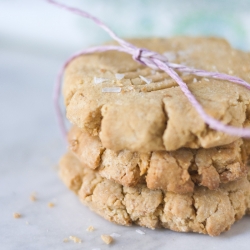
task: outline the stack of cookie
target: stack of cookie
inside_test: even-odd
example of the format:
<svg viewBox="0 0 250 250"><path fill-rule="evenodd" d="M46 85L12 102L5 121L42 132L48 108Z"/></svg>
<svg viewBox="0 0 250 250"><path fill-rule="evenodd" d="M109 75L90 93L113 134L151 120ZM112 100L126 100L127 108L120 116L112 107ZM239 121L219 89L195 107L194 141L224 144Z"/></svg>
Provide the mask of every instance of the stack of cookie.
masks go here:
<svg viewBox="0 0 250 250"><path fill-rule="evenodd" d="M151 228L163 227L176 231L186 232L191 231L215 236L228 229L250 209L250 177L248 181L247 153L250 149L249 143L239 138L210 129L204 122L186 98L176 83L165 72L153 70L137 63L127 54L119 52L103 52L79 57L70 64L66 71L63 91L68 119L74 124L69 133L69 152L60 160L60 175L67 186L77 194L83 203L108 220L124 225L136 224ZM250 82L250 54L233 49L225 40L214 38L198 38L179 37L168 39L152 39L132 40L132 44L163 54L172 61L201 69L235 75ZM226 124L241 127L249 126L250 118L250 93L240 86L224 81L180 74L181 78L186 82L192 92L208 114Z"/></svg>

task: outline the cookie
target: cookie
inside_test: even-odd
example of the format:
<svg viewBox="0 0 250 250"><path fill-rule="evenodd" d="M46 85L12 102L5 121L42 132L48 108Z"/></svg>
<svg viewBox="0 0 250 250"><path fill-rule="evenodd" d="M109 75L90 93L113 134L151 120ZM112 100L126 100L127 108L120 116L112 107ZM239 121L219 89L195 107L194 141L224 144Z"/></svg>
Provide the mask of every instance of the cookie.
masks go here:
<svg viewBox="0 0 250 250"><path fill-rule="evenodd" d="M194 184L205 186L212 190L217 189L220 183L224 183L241 178L247 174L246 157L245 149L241 139L227 145L208 149L193 149L183 148L172 152L162 151L158 151L145 153L133 152L127 150L123 150L116 152L103 147L98 136L91 136L87 131L82 131L75 126L69 132L68 136L69 146L69 150L75 154L84 166L97 170L100 176L114 181L124 186L130 187L135 186L139 183L145 183L149 189L161 189L166 191L170 191L178 193L184 193L193 192L194 188Z"/></svg>
<svg viewBox="0 0 250 250"><path fill-rule="evenodd" d="M60 161L60 175L65 184L78 195L82 202L104 218L115 223L128 226L135 224L153 229L155 228L162 227L181 232L196 232L216 236L225 231L229 230L232 224L243 216L250 207L250 184L246 176L240 180L221 185L219 189L215 190L210 190L204 187L195 187L194 192L187 194L176 194L172 192L165 192L161 190L151 190L147 188L145 184L139 184L135 187L126 187L107 179L101 177L98 173L99 172L83 166L77 158L68 152Z"/></svg>
<svg viewBox="0 0 250 250"><path fill-rule="evenodd" d="M247 159L246 160L248 166L250 166L250 140L248 139L244 139L243 141L246 155Z"/></svg>
<svg viewBox="0 0 250 250"><path fill-rule="evenodd" d="M175 82L164 71L154 71L136 62L128 54L113 51L82 56L72 61L66 70L63 90L68 120L80 128L86 130L92 135L98 135L103 146L114 151L127 150L134 152L171 151L184 147L193 148L209 148L228 144L234 142L237 137L210 129L204 122L189 102ZM163 53L173 62L184 64L195 68L235 75L250 83L250 54L233 49L225 40L216 38L199 38L177 37L166 39L140 39L130 41L139 47L144 47L156 52ZM180 74L204 109L208 114L226 124L239 127L249 126L250 108L250 92L239 86L226 81L211 79L190 75Z"/></svg>

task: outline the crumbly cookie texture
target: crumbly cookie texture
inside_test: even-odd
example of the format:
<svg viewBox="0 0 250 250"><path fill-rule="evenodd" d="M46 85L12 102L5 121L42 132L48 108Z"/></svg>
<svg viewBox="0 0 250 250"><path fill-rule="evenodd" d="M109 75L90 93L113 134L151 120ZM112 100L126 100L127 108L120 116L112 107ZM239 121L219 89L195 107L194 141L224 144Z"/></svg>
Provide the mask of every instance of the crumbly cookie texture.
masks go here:
<svg viewBox="0 0 250 250"><path fill-rule="evenodd" d="M247 158L246 161L247 161L247 165L250 166L250 139L243 139L244 146Z"/></svg>
<svg viewBox="0 0 250 250"><path fill-rule="evenodd" d="M221 185L219 189L213 191L203 187L195 187L194 193L184 194L176 194L172 192L165 192L161 190L150 190L143 184L139 184L135 187L125 187L110 180L101 177L95 170L85 167L71 154L67 154L60 160L60 175L65 184L78 195L81 201L101 216L108 220L119 224L128 226L134 223L143 226L154 229L158 227L162 227L181 232L194 232L208 234L212 236L216 236L225 231L229 230L232 224L243 216L250 207L250 184L246 176L240 180ZM81 180L81 184L75 182L76 179Z"/></svg>
<svg viewBox="0 0 250 250"><path fill-rule="evenodd" d="M247 174L246 157L245 149L241 139L237 140L231 144L208 149L191 149L185 148L170 152L162 151L145 153L133 152L127 150L123 150L116 152L109 149L104 149L98 136L92 136L86 131L82 131L75 126L69 131L68 138L70 151L74 153L84 166L96 169L101 176L114 181L125 186L134 186L140 183L145 183L149 189L160 189L180 193L184 193L193 192L194 188L194 184L205 186L212 190L217 189L220 183L224 183L241 178Z"/></svg>
<svg viewBox="0 0 250 250"><path fill-rule="evenodd" d="M211 129L207 126L189 102L175 82L165 72L152 70L136 62L127 54L114 51L87 55L77 58L69 65L66 71L63 91L68 119L80 128L87 130L90 134L99 136L104 147L116 151L127 149L131 151L146 152L164 150L176 150L182 147L197 148L207 148L229 144L238 138ZM177 37L168 39L144 39L132 40L131 42L140 47L144 47L171 57L172 62L185 64L191 67L239 76L250 83L250 69L249 64L250 54L233 49L225 40L216 38L199 38ZM250 108L250 92L240 86L222 80L208 79L191 75L180 74L192 92L208 114L226 124L240 127L249 126ZM120 93L102 93L104 87L113 87L120 88ZM125 75L121 80L116 78L117 73ZM151 81L145 81L145 77Z"/></svg>

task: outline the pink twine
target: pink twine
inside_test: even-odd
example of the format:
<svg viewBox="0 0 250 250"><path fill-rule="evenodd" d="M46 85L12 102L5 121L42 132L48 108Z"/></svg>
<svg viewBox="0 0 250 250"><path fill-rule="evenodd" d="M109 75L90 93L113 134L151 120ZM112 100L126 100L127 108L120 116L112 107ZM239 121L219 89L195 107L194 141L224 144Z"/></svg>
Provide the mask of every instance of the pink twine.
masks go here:
<svg viewBox="0 0 250 250"><path fill-rule="evenodd" d="M86 12L57 2L53 0L45 0L48 2L59 7L86 18L90 19L103 29L115 40L121 45L119 46L100 46L91 48L78 52L66 61L58 75L53 98L60 127L65 137L67 137L67 131L64 122L64 116L61 111L59 103L59 99L61 90L62 78L65 69L72 60L79 56L99 52L114 50L131 54L133 59L138 62L153 69L160 69L166 72L170 77L176 81L180 88L193 106L202 118L206 124L208 124L210 128L232 135L240 137L245 137L250 138L250 129L242 128L226 125L215 119L205 112L200 104L188 88L187 84L183 82L183 81L175 71L175 70L203 77L225 80L241 85L250 90L250 85L243 80L237 77L215 72L210 72L203 70L190 68L186 66L169 62L165 56L143 48L139 48L128 42L120 38L107 26L97 18Z"/></svg>

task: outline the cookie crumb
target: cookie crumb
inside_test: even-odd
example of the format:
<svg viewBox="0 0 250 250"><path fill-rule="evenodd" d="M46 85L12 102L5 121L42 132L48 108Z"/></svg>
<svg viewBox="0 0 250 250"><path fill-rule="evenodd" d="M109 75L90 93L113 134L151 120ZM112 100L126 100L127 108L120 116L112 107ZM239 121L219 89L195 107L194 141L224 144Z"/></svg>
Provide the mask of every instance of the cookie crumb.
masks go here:
<svg viewBox="0 0 250 250"><path fill-rule="evenodd" d="M96 229L92 226L89 226L86 231L91 232L92 232Z"/></svg>
<svg viewBox="0 0 250 250"><path fill-rule="evenodd" d="M138 234L145 235L145 234L146 233L141 230L137 229L136 231Z"/></svg>
<svg viewBox="0 0 250 250"><path fill-rule="evenodd" d="M205 81L209 82L210 80L208 78L204 78Z"/></svg>
<svg viewBox="0 0 250 250"><path fill-rule="evenodd" d="M21 214L19 213L13 213L13 217L16 219L21 217Z"/></svg>
<svg viewBox="0 0 250 250"><path fill-rule="evenodd" d="M75 236L69 236L69 239L73 241L75 243L82 243L82 240L79 238Z"/></svg>
<svg viewBox="0 0 250 250"><path fill-rule="evenodd" d="M70 239L66 238L62 241L65 243L69 242L69 240Z"/></svg>
<svg viewBox="0 0 250 250"><path fill-rule="evenodd" d="M55 206L55 204L51 202L49 202L48 204L48 208L49 207L51 208Z"/></svg>
<svg viewBox="0 0 250 250"><path fill-rule="evenodd" d="M37 199L36 193L34 193L30 195L30 200L34 202L38 200Z"/></svg>
<svg viewBox="0 0 250 250"><path fill-rule="evenodd" d="M113 242L113 238L109 235L101 235L101 239L107 244L109 244Z"/></svg>

